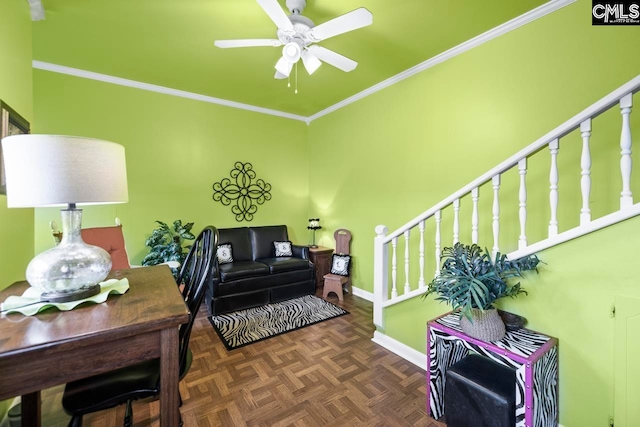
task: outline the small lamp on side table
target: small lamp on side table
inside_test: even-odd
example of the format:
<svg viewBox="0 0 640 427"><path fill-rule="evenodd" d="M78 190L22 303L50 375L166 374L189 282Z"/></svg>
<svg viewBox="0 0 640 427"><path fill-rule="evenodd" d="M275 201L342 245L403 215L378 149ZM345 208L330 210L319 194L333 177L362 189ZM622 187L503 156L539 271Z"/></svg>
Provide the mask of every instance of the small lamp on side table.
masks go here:
<svg viewBox="0 0 640 427"><path fill-rule="evenodd" d="M7 202L8 208L19 208L53 206L67 206L61 210L63 235L59 245L34 257L27 267L26 278L30 285L41 292L41 301L62 302L88 298L100 292L99 282L106 278L111 269L111 259L108 253L101 248L86 244L81 237L82 210L76 208L76 204L124 203L128 201L128 191L124 147L116 143L94 139L76 137L32 134L7 137L1 140L6 170Z"/></svg>
<svg viewBox="0 0 640 427"><path fill-rule="evenodd" d="M315 236L316 238L316 230L321 229L320 223L320 219L318 218L310 218L309 221L308 229L313 230L313 239L312 243L311 248L317 248L316 241Z"/></svg>

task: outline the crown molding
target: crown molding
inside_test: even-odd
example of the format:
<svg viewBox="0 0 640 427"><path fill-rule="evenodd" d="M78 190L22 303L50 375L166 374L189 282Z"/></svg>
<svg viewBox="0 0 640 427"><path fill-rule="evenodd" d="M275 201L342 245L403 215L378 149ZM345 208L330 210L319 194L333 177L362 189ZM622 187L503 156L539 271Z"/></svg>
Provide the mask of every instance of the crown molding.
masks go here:
<svg viewBox="0 0 640 427"><path fill-rule="evenodd" d="M170 88L127 79L112 76L79 69L35 60L33 60L32 65L34 69L44 70L108 83L164 94L195 100L265 114L301 121L308 123L308 118L303 116L237 102Z"/></svg>
<svg viewBox="0 0 640 427"><path fill-rule="evenodd" d="M498 37L556 11L578 0L552 0L530 11L456 46L421 63L383 81L348 98L309 117L309 123L317 119L375 93L434 66Z"/></svg>
<svg viewBox="0 0 640 427"><path fill-rule="evenodd" d="M130 87L229 107L301 121L309 125L313 121L375 93L478 46L543 17L577 1L578 0L551 0L543 5L479 35L423 62L358 93L308 117L204 95L126 79L41 61L33 60L33 68Z"/></svg>

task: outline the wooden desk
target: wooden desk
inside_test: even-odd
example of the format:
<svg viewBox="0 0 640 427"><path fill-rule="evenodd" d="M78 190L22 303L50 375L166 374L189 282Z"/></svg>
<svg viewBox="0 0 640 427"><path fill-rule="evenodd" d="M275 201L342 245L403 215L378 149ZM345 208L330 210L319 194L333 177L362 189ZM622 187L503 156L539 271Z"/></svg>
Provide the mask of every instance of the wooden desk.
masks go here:
<svg viewBox="0 0 640 427"><path fill-rule="evenodd" d="M116 271L111 277L129 279L130 290L122 296L111 295L105 303L86 305L67 312L50 309L31 317L18 314L0 314L0 400L22 395L22 426L40 426L40 390L46 388L154 358L161 358L160 426L174 427L179 425L178 366L178 326L188 321L189 313L167 265ZM0 302L11 295L21 295L28 285L25 281L15 283L0 293Z"/></svg>

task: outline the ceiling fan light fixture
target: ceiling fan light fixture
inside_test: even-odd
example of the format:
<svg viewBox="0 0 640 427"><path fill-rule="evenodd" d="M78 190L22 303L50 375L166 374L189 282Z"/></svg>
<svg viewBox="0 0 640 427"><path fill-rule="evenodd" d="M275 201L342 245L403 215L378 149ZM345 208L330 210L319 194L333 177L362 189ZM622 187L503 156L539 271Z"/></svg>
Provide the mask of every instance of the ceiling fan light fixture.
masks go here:
<svg viewBox="0 0 640 427"><path fill-rule="evenodd" d="M322 63L317 57L307 50L305 50L301 56L303 64L309 75L311 75L320 67Z"/></svg>
<svg viewBox="0 0 640 427"><path fill-rule="evenodd" d="M288 62L284 57L281 57L278 61L275 66L276 71L285 77L288 77L293 67L293 63Z"/></svg>
<svg viewBox="0 0 640 427"><path fill-rule="evenodd" d="M283 58L288 62L292 64L296 63L300 59L302 52L301 48L297 42L291 42L286 44L283 48Z"/></svg>

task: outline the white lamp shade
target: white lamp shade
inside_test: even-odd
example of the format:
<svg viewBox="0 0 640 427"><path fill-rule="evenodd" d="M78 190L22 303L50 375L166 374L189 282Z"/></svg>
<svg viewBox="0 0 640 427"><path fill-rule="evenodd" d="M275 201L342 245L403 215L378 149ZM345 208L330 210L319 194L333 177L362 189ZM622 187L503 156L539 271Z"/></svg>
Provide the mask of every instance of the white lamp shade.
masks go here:
<svg viewBox="0 0 640 427"><path fill-rule="evenodd" d="M85 204L124 203L128 201L128 194L125 155L124 147L112 142L82 137L29 134L6 137L2 141L2 146L6 179L7 199L7 206L11 208L23 207L62 206L72 203Z"/></svg>

